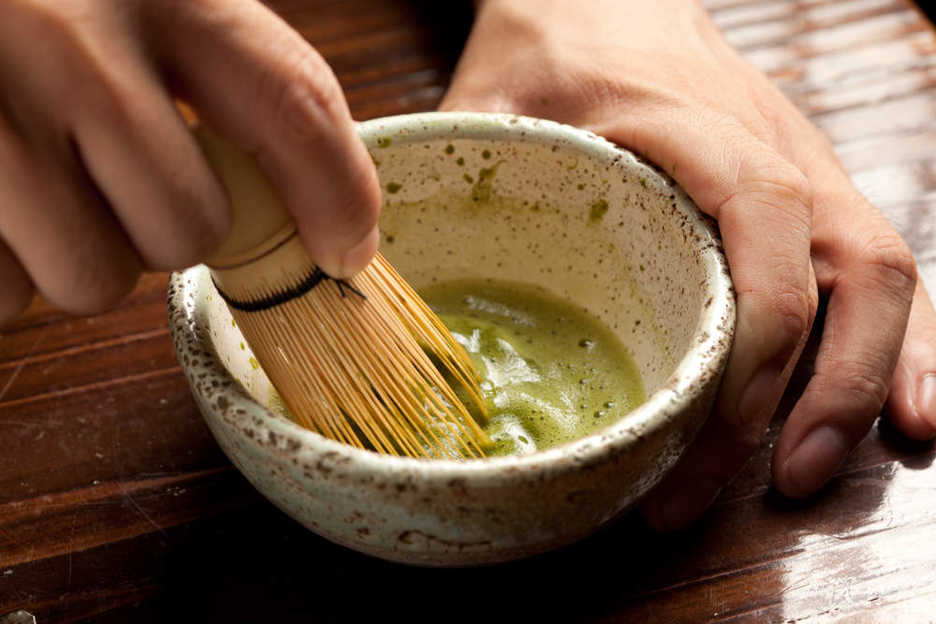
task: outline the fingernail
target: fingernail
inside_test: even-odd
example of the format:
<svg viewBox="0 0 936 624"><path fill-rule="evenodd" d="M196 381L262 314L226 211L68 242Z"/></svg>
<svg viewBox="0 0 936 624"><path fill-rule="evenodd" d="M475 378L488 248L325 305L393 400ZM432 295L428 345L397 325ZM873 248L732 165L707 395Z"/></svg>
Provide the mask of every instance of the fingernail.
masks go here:
<svg viewBox="0 0 936 624"><path fill-rule="evenodd" d="M936 428L936 374L930 373L924 376L918 389L918 399L916 403L917 412L920 417L927 422L934 428Z"/></svg>
<svg viewBox="0 0 936 624"><path fill-rule="evenodd" d="M346 279L352 277L366 267L372 259L378 248L380 235L379 228L375 226L365 237L355 245L345 252L341 260L340 266L334 277Z"/></svg>
<svg viewBox="0 0 936 624"><path fill-rule="evenodd" d="M844 459L848 451L847 441L840 431L830 426L822 426L815 429L804 438L790 455L785 464L785 470L789 487L783 493L793 497L803 497L815 492L828 480Z"/></svg>
<svg viewBox="0 0 936 624"><path fill-rule="evenodd" d="M745 388L737 405L737 424L743 424L751 422L763 413L777 398L777 385L782 372L772 365L765 365L753 375Z"/></svg>

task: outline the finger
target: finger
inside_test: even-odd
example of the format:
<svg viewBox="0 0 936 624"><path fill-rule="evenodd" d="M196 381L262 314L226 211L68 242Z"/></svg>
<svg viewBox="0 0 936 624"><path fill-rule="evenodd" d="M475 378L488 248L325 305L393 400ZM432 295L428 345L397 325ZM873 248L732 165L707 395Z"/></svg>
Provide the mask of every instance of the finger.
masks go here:
<svg viewBox="0 0 936 624"><path fill-rule="evenodd" d="M0 327L19 316L28 306L32 299L34 290L30 278L16 257L4 241L0 238L0 284L3 284L3 289L0 293Z"/></svg>
<svg viewBox="0 0 936 624"><path fill-rule="evenodd" d="M0 133L0 230L8 246L44 297L65 310L77 313L95 313L111 307L133 287L140 272L140 261L118 223L93 186L67 144L31 148L9 133Z"/></svg>
<svg viewBox="0 0 936 624"><path fill-rule="evenodd" d="M760 416L743 423L735 422L725 417L726 411L719 400L718 406L678 464L654 490L643 506L643 513L651 525L659 531L668 531L685 527L697 518L715 499L724 486L733 479L760 446L776 404ZM804 335L786 366L779 376L779 383L786 387L808 337ZM809 327L814 321L818 304L818 293L814 275L811 271Z"/></svg>
<svg viewBox="0 0 936 624"><path fill-rule="evenodd" d="M897 428L912 439L925 440L936 437L936 310L922 282L918 282L912 303L906 335L901 353L899 357L887 403L888 416Z"/></svg>
<svg viewBox="0 0 936 624"><path fill-rule="evenodd" d="M300 235L312 258L329 274L345 278L361 269L371 258L378 244L377 221L380 205L380 191L374 166L354 126L341 89L327 64L300 35L259 2L213 0L185 4L170 18L158 11L153 18L162 23L166 35L158 50L165 63L176 71L175 82L211 127L255 155L296 220Z"/></svg>
<svg viewBox="0 0 936 624"><path fill-rule="evenodd" d="M81 157L97 187L102 191L147 268L157 270L179 269L200 262L222 243L230 228L230 213L225 194L175 107L156 76L130 46L120 46L110 39L102 44L109 49L89 50L89 63L85 66L87 87L79 94L67 120ZM96 62L95 55L105 57Z"/></svg>
<svg viewBox="0 0 936 624"><path fill-rule="evenodd" d="M686 113L680 107L641 113L641 119L624 120L624 129L609 134L612 139L638 149L652 161L665 165L702 210L718 220L737 296L738 317L734 342L716 407L712 429L719 435L710 437L705 457L699 452L689 453L672 479L668 479L645 508L652 523L662 528L681 526L694 519L757 447L764 427L780 399L792 366L808 332L814 310L809 261L811 207L810 190L802 173L735 123L722 118Z"/></svg>
<svg viewBox="0 0 936 624"><path fill-rule="evenodd" d="M838 195L837 202L847 202L851 209L837 212L853 217L848 236L843 235L841 228L827 222L830 214L827 210L818 211L814 250L819 271L820 289L830 293L821 341L812 378L787 420L776 443L773 462L773 474L776 485L786 496L801 497L811 494L825 483L847 454L865 435L879 414L887 396L904 337L916 279L915 264L907 246L892 228L855 192L846 196Z"/></svg>
<svg viewBox="0 0 936 624"><path fill-rule="evenodd" d="M926 415L936 413L936 397L929 398L926 382L928 371L936 371L936 347L931 346L936 335L933 307L921 285L914 293L915 266L906 246L887 221L854 189L847 173L838 161L832 144L784 98L776 100L779 147L782 153L798 164L811 180L823 180L814 200L813 258L821 291L831 296L814 377L783 427L774 451L773 476L778 488L789 496L806 496L822 486L853 447L862 439L879 413L884 396L888 396L889 411L896 426L910 436L925 439L936 434ZM886 287L871 293L876 281L886 281ZM909 312L914 320L904 338Z"/></svg>

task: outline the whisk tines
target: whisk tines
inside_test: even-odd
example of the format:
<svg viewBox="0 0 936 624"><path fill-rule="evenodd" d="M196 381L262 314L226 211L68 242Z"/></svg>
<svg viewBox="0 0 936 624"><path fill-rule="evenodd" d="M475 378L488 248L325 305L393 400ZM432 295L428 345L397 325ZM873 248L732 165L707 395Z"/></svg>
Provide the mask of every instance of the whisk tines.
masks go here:
<svg viewBox="0 0 936 624"><path fill-rule="evenodd" d="M417 457L482 457L489 439L430 358L430 353L466 391L481 415L486 413L478 381L469 357L436 317L379 253L370 266L350 283L324 279L306 294L278 304L265 314L231 308L240 327L297 422L338 441L384 453Z"/></svg>

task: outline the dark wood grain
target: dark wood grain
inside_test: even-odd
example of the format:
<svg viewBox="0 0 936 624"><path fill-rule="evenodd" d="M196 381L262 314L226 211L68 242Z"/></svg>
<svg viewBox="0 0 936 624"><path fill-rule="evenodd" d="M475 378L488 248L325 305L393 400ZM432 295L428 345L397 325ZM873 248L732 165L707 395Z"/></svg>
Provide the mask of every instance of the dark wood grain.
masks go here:
<svg viewBox="0 0 936 624"><path fill-rule="evenodd" d="M768 443L751 461L699 524L676 536L656 536L630 515L581 544L526 561L479 570L428 570L403 567L368 558L324 541L292 522L258 495L221 453L199 415L171 348L164 309L166 275L147 275L118 309L96 317L73 318L38 300L0 339L0 615L24 607L45 624L63 622L298 622L363 621L405 613L417 620L494 618L553 621L652 622L936 622L936 447L903 439L882 419L820 494L805 502L788 502L770 488ZM912 247L931 293L936 285L936 35L919 10L905 0L707 0L707 6L730 41L771 78L811 120L826 132L858 187L895 223ZM382 0L276 0L274 8L316 45L337 73L356 119L432 109L444 93L470 22L470 5ZM791 404L787 397L767 438L773 440Z"/></svg>

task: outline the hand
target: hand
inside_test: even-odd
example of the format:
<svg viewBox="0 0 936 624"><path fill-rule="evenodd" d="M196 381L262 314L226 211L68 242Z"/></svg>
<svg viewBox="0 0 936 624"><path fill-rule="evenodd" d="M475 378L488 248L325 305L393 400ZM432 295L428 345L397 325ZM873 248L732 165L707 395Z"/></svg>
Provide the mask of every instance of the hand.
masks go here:
<svg viewBox="0 0 936 624"><path fill-rule="evenodd" d="M55 304L73 312L90 313L106 309L132 288L141 270L180 269L204 259L223 241L231 224L226 197L173 102L177 95L193 105L207 124L254 155L292 213L309 254L329 274L345 278L364 267L376 250L380 192L375 169L354 127L338 83L323 59L288 25L255 0L5 0L0 3L0 285L0 324L15 317L29 304L34 288Z"/></svg>
<svg viewBox="0 0 936 624"><path fill-rule="evenodd" d="M816 492L869 429L886 401L896 426L911 437L923 439L936 436L936 392L930 384L936 384L936 313L922 285L917 285L915 264L906 244L879 213L853 187L826 140L765 77L745 62L724 40L696 0L593 0L575 4L558 0L482 0L470 39L442 108L510 112L548 118L589 129L643 155L665 169L719 225L737 293L738 317L735 341L713 415L683 459L643 505L646 517L657 529L676 529L694 521L758 448L814 322L819 292L829 297L823 335L812 378L783 427L773 455L773 480L784 494L798 498Z"/></svg>

